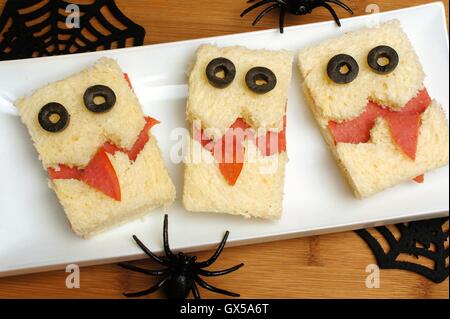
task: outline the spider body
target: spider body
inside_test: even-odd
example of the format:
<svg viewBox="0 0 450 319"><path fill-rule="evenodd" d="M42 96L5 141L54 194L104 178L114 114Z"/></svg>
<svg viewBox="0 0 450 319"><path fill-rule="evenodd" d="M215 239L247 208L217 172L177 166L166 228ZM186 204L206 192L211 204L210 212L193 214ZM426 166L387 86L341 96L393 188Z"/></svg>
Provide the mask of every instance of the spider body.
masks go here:
<svg viewBox="0 0 450 319"><path fill-rule="evenodd" d="M289 13L296 15L305 15L312 12L312 9L311 4L313 1L308 0L304 1L294 0L286 0L285 3L285 10Z"/></svg>
<svg viewBox="0 0 450 319"><path fill-rule="evenodd" d="M169 299L186 299L191 291L195 299L200 299L200 294L197 285L209 290L217 293L234 297L239 297L239 294L227 291L213 286L205 282L200 276L210 277L224 275L235 271L241 268L244 264L240 264L231 268L219 271L210 271L203 269L210 266L217 260L224 248L229 235L228 231L212 257L204 262L197 262L197 257L188 255L183 253L174 254L170 249L168 237L168 216L165 214L163 235L165 256L161 258L152 252L135 236L132 237L138 245L150 258L166 268L161 270L149 270L138 267L129 263L120 263L119 265L124 268L130 270L152 276L157 276L161 278L156 285L146 290L140 292L123 294L128 297L138 297L150 294L162 288L164 288L166 294Z"/></svg>
<svg viewBox="0 0 450 319"><path fill-rule="evenodd" d="M195 284L190 274L195 270L195 266L196 256L188 256L180 252L174 259L170 266L172 270L170 275L170 279L167 284L166 289L166 294L172 299L186 299L191 291L194 284Z"/></svg>
<svg viewBox="0 0 450 319"><path fill-rule="evenodd" d="M241 13L241 17L245 16L248 13L264 5L268 5L255 19L252 25L256 25L265 15L275 9L279 9L280 11L279 22L280 32L284 33L284 22L286 13L300 16L303 15L310 14L315 8L322 7L327 9L333 17L338 26L342 26L341 25L338 15L330 4L334 4L346 10L351 14L353 14L352 9L340 0L262 0L255 2L258 0L248 0L247 3L251 3L256 2Z"/></svg>

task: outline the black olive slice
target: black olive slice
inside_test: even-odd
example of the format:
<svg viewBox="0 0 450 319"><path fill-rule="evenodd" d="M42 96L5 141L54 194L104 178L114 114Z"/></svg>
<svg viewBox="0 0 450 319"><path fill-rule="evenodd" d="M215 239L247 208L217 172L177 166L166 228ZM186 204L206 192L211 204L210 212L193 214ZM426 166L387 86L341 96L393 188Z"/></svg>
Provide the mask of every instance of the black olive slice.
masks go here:
<svg viewBox="0 0 450 319"><path fill-rule="evenodd" d="M39 123L43 129L49 132L54 133L60 132L64 130L68 125L70 121L70 115L64 106L58 103L53 102L44 106L40 111L38 115L38 119Z"/></svg>
<svg viewBox="0 0 450 319"><path fill-rule="evenodd" d="M247 72L246 79L246 83L250 90L258 94L264 94L269 92L273 90L276 86L277 82L277 78L275 74L269 69L264 67L254 67Z"/></svg>
<svg viewBox="0 0 450 319"><path fill-rule="evenodd" d="M110 111L116 103L116 96L113 90L107 86L101 85L94 85L96 86L89 87L86 91L84 95L84 103L87 109L95 113L102 113ZM95 98L99 98L99 97L104 99L104 102L98 104L95 102Z"/></svg>
<svg viewBox="0 0 450 319"><path fill-rule="evenodd" d="M395 49L388 46L383 45L374 48L369 52L367 60L368 64L376 73L383 74L388 74L395 70L399 63L399 56ZM387 60L387 64L380 64L381 59Z"/></svg>
<svg viewBox="0 0 450 319"><path fill-rule="evenodd" d="M329 62L327 68L327 72L330 79L339 84L346 84L350 83L356 79L359 73L359 66L355 59L349 55L344 54L340 54L333 57Z"/></svg>
<svg viewBox="0 0 450 319"><path fill-rule="evenodd" d="M234 63L226 58L221 57L212 60L208 65L206 69L206 73L209 83L213 86L217 88L226 88L232 83L235 78L236 74L236 69Z"/></svg>

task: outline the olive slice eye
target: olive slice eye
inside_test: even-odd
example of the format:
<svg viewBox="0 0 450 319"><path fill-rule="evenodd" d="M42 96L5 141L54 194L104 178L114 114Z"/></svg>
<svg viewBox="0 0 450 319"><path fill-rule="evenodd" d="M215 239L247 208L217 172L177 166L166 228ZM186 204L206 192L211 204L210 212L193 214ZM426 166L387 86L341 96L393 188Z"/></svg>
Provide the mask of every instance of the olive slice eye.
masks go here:
<svg viewBox="0 0 450 319"><path fill-rule="evenodd" d="M369 52L367 60L368 64L376 73L383 74L389 74L395 70L399 63L399 56L395 49L391 47L382 45L383 46L378 46L373 49Z"/></svg>
<svg viewBox="0 0 450 319"><path fill-rule="evenodd" d="M38 119L39 123L43 129L49 132L54 133L60 132L64 130L68 125L70 121L70 115L64 106L58 103L53 102L45 105L40 111L38 115Z"/></svg>
<svg viewBox="0 0 450 319"><path fill-rule="evenodd" d="M233 62L223 57L218 58L214 59L207 65L206 71L206 75L210 84L214 87L222 89L228 87L232 83L235 78L236 74L236 70L235 66Z"/></svg>
<svg viewBox="0 0 450 319"><path fill-rule="evenodd" d="M94 113L104 113L109 111L113 108L116 103L116 96L113 90L107 86L101 85L96 85L88 88L84 95L84 104L88 110Z"/></svg>
<svg viewBox="0 0 450 319"><path fill-rule="evenodd" d="M273 90L276 86L277 82L277 78L275 74L269 69L264 67L255 67L250 69L247 74L245 79L247 85L249 89L258 94L264 94L269 92Z"/></svg>
<svg viewBox="0 0 450 319"><path fill-rule="evenodd" d="M356 79L359 73L359 66L355 59L349 55L345 54L340 54L333 57L329 62L327 68L327 73L329 77L333 81L338 84L346 84L350 83Z"/></svg>

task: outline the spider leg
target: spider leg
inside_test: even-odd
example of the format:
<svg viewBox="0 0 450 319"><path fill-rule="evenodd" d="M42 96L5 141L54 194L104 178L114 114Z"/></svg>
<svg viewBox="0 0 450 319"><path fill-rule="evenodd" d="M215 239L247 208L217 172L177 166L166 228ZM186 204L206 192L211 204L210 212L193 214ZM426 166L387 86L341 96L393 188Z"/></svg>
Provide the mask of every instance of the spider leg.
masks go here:
<svg viewBox="0 0 450 319"><path fill-rule="evenodd" d="M330 12L338 26L341 27L341 24L338 16L334 9L328 4L328 3L324 2L321 4L317 6L320 7L320 6L324 7Z"/></svg>
<svg viewBox="0 0 450 319"><path fill-rule="evenodd" d="M347 11L351 14L354 14L353 10L347 5L341 1L339 0L325 0L324 2L334 3L335 4L341 7Z"/></svg>
<svg viewBox="0 0 450 319"><path fill-rule="evenodd" d="M160 264L164 265L165 267L167 264L167 262L161 258L156 255L152 252L139 240L137 236L133 235L133 238L140 248L152 259Z"/></svg>
<svg viewBox="0 0 450 319"><path fill-rule="evenodd" d="M173 257L173 253L170 248L169 242L168 229L168 216L166 213L164 220L164 228L163 232L164 242L164 248L166 256L169 258Z"/></svg>
<svg viewBox="0 0 450 319"><path fill-rule="evenodd" d="M252 24L252 26L255 26L263 17L274 9L279 7L279 5L277 4L273 4L265 9L257 16Z"/></svg>
<svg viewBox="0 0 450 319"><path fill-rule="evenodd" d="M201 299L201 298L198 288L195 283L192 283L192 290L191 288L194 298L197 299Z"/></svg>
<svg viewBox="0 0 450 319"><path fill-rule="evenodd" d="M195 280L199 285L205 289L209 290L216 293L225 295L233 297L240 297L240 295L236 293L231 292L215 287L207 283L197 276L194 276Z"/></svg>
<svg viewBox="0 0 450 319"><path fill-rule="evenodd" d="M284 34L284 28L285 18L286 12L284 8L281 8L279 20L280 29L280 33Z"/></svg>
<svg viewBox="0 0 450 319"><path fill-rule="evenodd" d="M198 263L195 265L199 268L205 268L209 266L215 262L222 252L224 248L229 235L229 231L227 231L224 236L221 243L220 244L212 257L206 261Z"/></svg>
<svg viewBox="0 0 450 319"><path fill-rule="evenodd" d="M167 282L169 279L169 277L166 277L160 281L154 286L146 290L140 292L132 293L124 293L124 296L129 297L139 297L147 295L152 293L158 290L164 286Z"/></svg>
<svg viewBox="0 0 450 319"><path fill-rule="evenodd" d="M197 271L200 275L210 277L216 276L220 276L228 274L238 270L239 269L245 265L242 263L240 264L228 269L217 271L209 271L201 269L198 269Z"/></svg>
<svg viewBox="0 0 450 319"><path fill-rule="evenodd" d="M274 0L263 0L254 4L246 9L241 13L240 17L242 17L251 11L261 6L271 2L274 2Z"/></svg>
<svg viewBox="0 0 450 319"><path fill-rule="evenodd" d="M138 267L129 263L119 263L118 265L121 267L132 271L141 273L154 276L163 276L166 272L166 270L149 270Z"/></svg>

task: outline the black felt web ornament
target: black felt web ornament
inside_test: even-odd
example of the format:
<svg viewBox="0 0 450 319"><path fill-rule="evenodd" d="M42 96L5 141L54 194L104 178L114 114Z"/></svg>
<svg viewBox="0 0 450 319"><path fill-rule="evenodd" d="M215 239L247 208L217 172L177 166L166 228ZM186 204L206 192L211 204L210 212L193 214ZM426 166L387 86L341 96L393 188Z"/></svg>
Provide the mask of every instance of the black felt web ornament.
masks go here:
<svg viewBox="0 0 450 319"><path fill-rule="evenodd" d="M372 230L360 230L355 232L363 238L372 250L376 258L378 265L381 269L400 269L414 272L423 276L436 283L441 283L449 276L449 268L448 264L449 252L448 240L449 236L448 222L449 218L440 218L431 220L411 222L407 224L403 223L388 227L377 227ZM383 242L387 243L386 247L383 247Z"/></svg>
<svg viewBox="0 0 450 319"><path fill-rule="evenodd" d="M122 48L128 45L135 46L142 45L145 37L145 30L125 16L117 6L113 0L98 0L91 4L74 4L60 0L9 0L5 5L4 10L0 18L0 60L6 60L87 52L115 48Z"/></svg>

